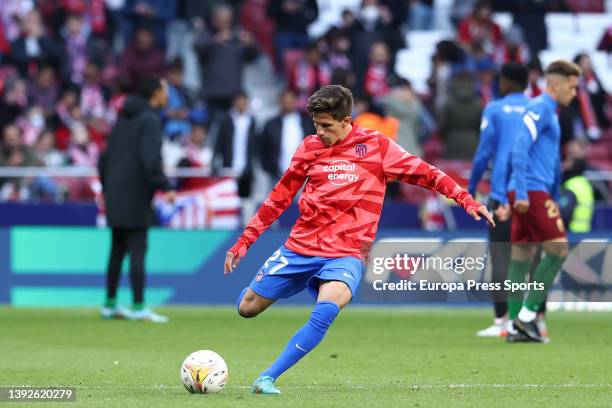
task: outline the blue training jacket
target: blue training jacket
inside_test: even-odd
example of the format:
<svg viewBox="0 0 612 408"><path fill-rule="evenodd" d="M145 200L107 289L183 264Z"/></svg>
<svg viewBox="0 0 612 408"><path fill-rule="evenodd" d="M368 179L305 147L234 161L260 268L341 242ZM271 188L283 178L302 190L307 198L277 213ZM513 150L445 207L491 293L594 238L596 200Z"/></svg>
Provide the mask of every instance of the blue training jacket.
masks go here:
<svg viewBox="0 0 612 408"><path fill-rule="evenodd" d="M557 202L559 198L560 168L560 127L557 112L557 104L548 94L544 93L529 102L522 120L522 124L518 126L512 151L512 171L508 191L515 191L517 200L528 200L527 191L546 191Z"/></svg>
<svg viewBox="0 0 612 408"><path fill-rule="evenodd" d="M490 180L491 186L491 198L502 203L507 203L507 190L510 174L510 160L517 127L521 122L524 113L530 99L522 93L518 92L509 94L501 99L488 103L483 112L481 123L480 137L478 147L474 157L472 171L468 187L469 192L474 196L478 184L489 164L492 160L492 168Z"/></svg>

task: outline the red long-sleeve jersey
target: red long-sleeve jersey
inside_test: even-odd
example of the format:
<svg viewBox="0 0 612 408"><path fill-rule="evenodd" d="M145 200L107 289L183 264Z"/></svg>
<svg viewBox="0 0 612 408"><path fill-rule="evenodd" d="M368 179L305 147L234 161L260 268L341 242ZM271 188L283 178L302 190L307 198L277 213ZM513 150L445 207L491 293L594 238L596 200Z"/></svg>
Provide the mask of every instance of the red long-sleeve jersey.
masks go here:
<svg viewBox="0 0 612 408"><path fill-rule="evenodd" d="M243 254L256 240L281 214L291 203L295 195L306 182L299 201L300 216L284 246L297 253L308 256L338 257L351 256L365 258L374 240L382 208L387 181L397 180L434 190L454 200L468 212L480 206L471 196L446 174L417 157L410 154L397 144L379 132L354 125L348 137L327 148L317 136L308 136L296 150L289 167L250 222L237 242L230 250L234 255Z"/></svg>

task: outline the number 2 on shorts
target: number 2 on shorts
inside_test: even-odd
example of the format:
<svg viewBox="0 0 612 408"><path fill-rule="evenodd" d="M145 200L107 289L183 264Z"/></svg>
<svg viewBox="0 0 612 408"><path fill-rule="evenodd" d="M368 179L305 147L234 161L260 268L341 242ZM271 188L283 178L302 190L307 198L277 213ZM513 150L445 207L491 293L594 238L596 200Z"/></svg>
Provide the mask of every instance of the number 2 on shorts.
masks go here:
<svg viewBox="0 0 612 408"><path fill-rule="evenodd" d="M280 254L282 250L279 249L273 253L264 264L264 268L268 268L269 264L270 261L274 261L278 259L280 255L280 264L277 265L271 268L268 272L269 276L277 272L282 268L288 265L289 263L285 256L281 256Z"/></svg>

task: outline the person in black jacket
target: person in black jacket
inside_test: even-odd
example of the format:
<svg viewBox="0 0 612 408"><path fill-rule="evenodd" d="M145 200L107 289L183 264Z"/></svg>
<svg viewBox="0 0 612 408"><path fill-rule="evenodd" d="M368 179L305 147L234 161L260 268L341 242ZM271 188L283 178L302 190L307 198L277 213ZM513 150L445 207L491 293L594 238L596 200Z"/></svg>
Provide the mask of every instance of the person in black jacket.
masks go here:
<svg viewBox="0 0 612 408"><path fill-rule="evenodd" d="M107 150L100 158L98 168L103 190L108 225L112 228L112 243L107 272L107 294L106 303L102 311L102 318L127 318L157 322L168 322L167 317L159 315L144 307L144 287L145 281L144 260L146 252L148 227L154 222L155 216L151 203L155 192L159 190L166 191L166 200L173 202L175 194L162 170L161 146L162 140L161 118L156 109L166 106L168 98L168 86L165 80L153 76L142 79L140 95L131 96L126 100L118 120L109 137ZM116 295L123 259L128 252L130 256L130 275L133 294L133 311L127 313L117 306Z"/></svg>
<svg viewBox="0 0 612 408"><path fill-rule="evenodd" d="M288 167L295 151L306 135L311 135L316 133L313 123L312 118L298 111L297 102L297 95L292 89L286 89L282 94L280 99L281 111L279 115L272 118L265 125L261 135L260 148L260 154L262 167L269 176L274 185Z"/></svg>
<svg viewBox="0 0 612 408"><path fill-rule="evenodd" d="M250 198L253 179L253 162L256 151L255 147L256 139L256 124L252 115L248 112L249 100L248 96L244 91L240 91L233 97L232 107L220 122L214 146L213 159L213 169L215 173L219 173L223 170L230 171L236 178L238 186L238 195L242 198Z"/></svg>
<svg viewBox="0 0 612 408"><path fill-rule="evenodd" d="M278 72L283 72L285 52L290 48L301 49L305 48L310 42L309 36L307 30L309 25L317 19L319 12L317 0L272 0L268 2L267 10L267 14L276 24L275 36L274 40L276 61Z"/></svg>

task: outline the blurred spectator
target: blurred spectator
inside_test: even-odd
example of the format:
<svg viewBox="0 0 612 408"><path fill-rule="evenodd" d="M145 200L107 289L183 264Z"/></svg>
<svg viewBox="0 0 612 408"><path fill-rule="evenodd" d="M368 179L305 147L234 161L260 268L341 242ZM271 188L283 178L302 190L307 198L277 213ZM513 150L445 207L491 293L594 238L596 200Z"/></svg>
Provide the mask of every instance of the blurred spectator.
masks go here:
<svg viewBox="0 0 612 408"><path fill-rule="evenodd" d="M87 128L83 122L75 122L70 128L71 140L68 152L68 156L72 164L78 166L95 167L98 162L99 153L99 149L95 143L91 141L89 133Z"/></svg>
<svg viewBox="0 0 612 408"><path fill-rule="evenodd" d="M357 83L357 79L353 71L346 69L338 68L333 71L330 80L331 84L341 85L351 90L356 95L355 89L356 83Z"/></svg>
<svg viewBox="0 0 612 408"><path fill-rule="evenodd" d="M403 27L407 21L409 14L409 6L405 0L379 0L380 6L380 12L384 15L389 16L391 25L399 32Z"/></svg>
<svg viewBox="0 0 612 408"><path fill-rule="evenodd" d="M601 83L597 75L594 71L591 59L588 54L581 53L575 57L574 62L578 64L582 70L582 74L579 80L578 95L571 104L578 107L587 136L592 140L598 140L601 135L601 129L610 127L610 123L606 113L606 109L609 101L608 95Z"/></svg>
<svg viewBox="0 0 612 408"><path fill-rule="evenodd" d="M22 131L16 124L10 124L5 126L2 132L2 144L0 147L0 160L4 166L11 166L32 165L35 163L35 159L31 151L22 141Z"/></svg>
<svg viewBox="0 0 612 408"><path fill-rule="evenodd" d="M112 82L111 85L112 87L110 93L111 94L108 109L107 121L110 127L114 126L118 118L120 112L129 93L130 87L125 78L118 78L117 80Z"/></svg>
<svg viewBox="0 0 612 408"><path fill-rule="evenodd" d="M409 0L409 26L411 30L432 30L434 27L435 18L433 4L435 0Z"/></svg>
<svg viewBox="0 0 612 408"><path fill-rule="evenodd" d="M454 73L460 70L465 60L465 53L455 42L448 40L443 40L436 44L436 50L432 58L432 72L428 80L428 84L431 90L433 101L434 110L439 110L445 104L448 97L448 89L450 81Z"/></svg>
<svg viewBox="0 0 612 408"><path fill-rule="evenodd" d="M245 92L239 91L232 100L232 107L229 112L220 122L214 149L213 167L217 170L224 169L230 169L237 179L239 196L243 198L250 197L253 178L253 163L256 152L255 120L248 111L249 99Z"/></svg>
<svg viewBox="0 0 612 408"><path fill-rule="evenodd" d="M35 157L42 165L51 167L62 166L66 164L66 156L56 148L55 141L55 135L51 129L45 129L41 133L32 150Z"/></svg>
<svg viewBox="0 0 612 408"><path fill-rule="evenodd" d="M453 26L458 27L463 20L469 17L471 13L473 13L477 0L453 0L453 4L452 4L449 17Z"/></svg>
<svg viewBox="0 0 612 408"><path fill-rule="evenodd" d="M559 202L560 211L565 225L567 225L569 230L574 233L587 233L591 231L595 200L595 195L591 182L583 175L585 171L589 169L584 141L579 140L575 140L567 144L565 151L566 156L562 164L563 176L562 174L563 188Z"/></svg>
<svg viewBox="0 0 612 408"><path fill-rule="evenodd" d="M36 166L37 162L30 149L22 143L22 137L21 130L15 125L10 124L4 127L2 134L2 143L0 147L0 166L15 167ZM30 198L30 188L33 181L29 178L17 178L13 177L9 178L0 179L0 200L24 200Z"/></svg>
<svg viewBox="0 0 612 408"><path fill-rule="evenodd" d="M309 42L309 38L307 30L308 26L318 18L318 5L316 0L269 0L267 10L268 16L276 23L275 40L276 60L278 71L283 73L284 65L284 58L286 50L291 48L302 49L306 47Z"/></svg>
<svg viewBox="0 0 612 408"><path fill-rule="evenodd" d="M124 34L126 39L131 38L134 27L140 27L145 26L150 27L151 31L154 36L156 44L164 50L166 46L166 29L168 25L176 15L177 1L161 0L125 0L124 13L126 17L126 25Z"/></svg>
<svg viewBox="0 0 612 408"><path fill-rule="evenodd" d="M14 122L24 111L28 105L27 86L24 80L15 77L7 80L4 87L4 93L0 99L0 130L4 128L7 125Z"/></svg>
<svg viewBox="0 0 612 408"><path fill-rule="evenodd" d="M91 135L93 140L100 143L110 131L111 128L108 122L108 104L110 97L110 90L102 83L102 67L100 63L96 61L91 60L86 63L84 74L84 79L80 95L80 107L87 124L94 133Z"/></svg>
<svg viewBox="0 0 612 408"><path fill-rule="evenodd" d="M438 123L441 137L444 143L444 148L443 157L446 159L453 159L470 160L476 150L479 132L480 118L482 110L482 106L478 96L474 89L476 85L473 77L467 73L461 73L454 77L450 84L449 91L449 98L438 114Z"/></svg>
<svg viewBox="0 0 612 408"><path fill-rule="evenodd" d="M472 13L459 24L458 31L458 39L460 44L472 50L475 45L481 46L485 53L489 55L493 55L497 47L501 45L502 41L502 35L500 27L492 20L492 9L488 1L484 0L479 0L476 4Z"/></svg>
<svg viewBox="0 0 612 408"><path fill-rule="evenodd" d="M374 98L378 98L383 96L389 92L391 83L395 80L395 76L393 68L390 64L390 59L389 50L387 46L384 42L378 41L373 43L370 52L369 63L365 74L364 83L364 89L367 96Z"/></svg>
<svg viewBox="0 0 612 408"><path fill-rule="evenodd" d="M0 0L0 15L1 21L7 41L12 42L20 37L22 29L22 24L29 12L33 10L35 6L35 2L32 0Z"/></svg>
<svg viewBox="0 0 612 408"><path fill-rule="evenodd" d="M1 20L0 21L0 62L1 64L6 57L6 56L10 55L11 50L11 46L10 42L6 39L5 33L4 26Z"/></svg>
<svg viewBox="0 0 612 408"><path fill-rule="evenodd" d="M34 82L30 82L30 86L28 91L30 100L32 104L37 105L43 108L45 116L50 116L54 110L56 101L60 93L60 85L56 76L56 72L54 66L49 64L42 64L37 72Z"/></svg>
<svg viewBox="0 0 612 408"><path fill-rule="evenodd" d="M67 151L70 140L70 132L69 130L75 120L72 115L75 108L79 108L78 111L80 114L79 101L80 96L78 87L70 87L65 89L55 106L55 112L49 119L49 127L55 130L56 136L56 145L61 151Z"/></svg>
<svg viewBox="0 0 612 408"><path fill-rule="evenodd" d="M387 116L379 104L373 103L371 99L367 97L362 98L356 97L354 105L354 110L353 115L354 119L354 123L361 127L377 130L386 136L397 141L398 132L400 125L398 119L392 116Z"/></svg>
<svg viewBox="0 0 612 408"><path fill-rule="evenodd" d="M539 52L547 48L548 44L548 35L545 17L551 5L551 0L516 0L511 2L512 6L513 22L521 29L530 53L531 57L537 57Z"/></svg>
<svg viewBox="0 0 612 408"><path fill-rule="evenodd" d="M258 50L251 35L246 31L234 29L234 18L232 8L224 3L215 7L212 13L211 31L203 31L199 33L195 45L201 63L202 83L202 90L207 102L207 106L211 120L221 116L230 108L233 95L242 90L242 73L244 63L252 61L258 56Z"/></svg>
<svg viewBox="0 0 612 408"><path fill-rule="evenodd" d="M341 69L350 70L352 66L349 56L349 51L351 48L350 38L344 32L339 29L334 27L335 28L330 29L326 35L326 41L328 46L327 59L330 69L333 73L337 69Z"/></svg>
<svg viewBox="0 0 612 408"><path fill-rule="evenodd" d="M404 48L405 44L404 38L399 28L393 24L394 20L390 10L387 6L382 5L378 0L364 0L356 17L350 12L345 11L343 14L343 21L341 29L347 33L351 42L351 49L350 53L353 66L358 82L357 87L359 91L363 90L364 86L363 82L369 61L371 47L377 41L383 42L388 46L390 58L389 66L394 67L395 55L399 49Z"/></svg>
<svg viewBox="0 0 612 408"><path fill-rule="evenodd" d="M38 10L34 9L27 14L23 23L23 34L11 44L11 59L16 65L23 76L31 76L35 73L40 62L46 62L58 68L62 78L68 78L67 72L69 68L66 62L65 51L61 45L45 34L40 14Z"/></svg>
<svg viewBox="0 0 612 408"><path fill-rule="evenodd" d="M70 77L73 82L78 84L82 83L87 58L86 51L87 42L89 33L83 22L83 18L81 15L71 14L67 18L63 35L63 40L66 45L69 61L70 73Z"/></svg>
<svg viewBox="0 0 612 408"><path fill-rule="evenodd" d="M545 82L544 73L540 62L537 58L528 63L528 85L525 91L526 95L531 98L534 98L541 94L545 88L546 83Z"/></svg>
<svg viewBox="0 0 612 408"><path fill-rule="evenodd" d="M213 154L212 148L207 144L208 128L203 122L193 122L191 126L190 136L185 149L185 156L178 162L178 167L202 169L203 170L211 170ZM179 190L188 190L198 188L207 185L207 178L199 177L189 177L180 179Z"/></svg>
<svg viewBox="0 0 612 408"><path fill-rule="evenodd" d="M496 67L491 57L484 57L477 62L476 66L477 70L478 88L480 98L482 106L484 106L491 101L498 98L497 85L495 81L496 77Z"/></svg>
<svg viewBox="0 0 612 408"><path fill-rule="evenodd" d="M40 106L32 105L26 113L17 119L16 123L22 131L21 140L24 145L31 146L34 144L45 127L46 123L44 112Z"/></svg>
<svg viewBox="0 0 612 408"><path fill-rule="evenodd" d="M287 89L282 92L280 99L280 104L281 110L280 114L269 120L264 126L259 144L260 148L261 165L269 176L272 183L276 183L281 176L288 167L295 151L306 135L316 134L313 124L312 119L298 110L298 96L293 90Z"/></svg>
<svg viewBox="0 0 612 408"><path fill-rule="evenodd" d="M135 33L134 40L128 46L124 52L121 65L122 74L130 84L137 84L144 77L148 75L163 75L165 67L164 52L156 45L154 36L152 30L146 27L139 27Z"/></svg>
<svg viewBox="0 0 612 408"><path fill-rule="evenodd" d="M496 49L495 61L498 66L512 62L520 64L526 64L530 59L530 53L528 48L524 43L521 29L516 26L512 26L505 34L503 43Z"/></svg>
<svg viewBox="0 0 612 408"><path fill-rule="evenodd" d="M303 56L298 63L294 66L289 79L289 88L293 90L298 96L298 106L301 111L305 111L308 99L312 94L322 86L330 84L330 78L331 74L328 64L323 58L321 52L318 47L317 43L313 42L306 48Z"/></svg>
<svg viewBox="0 0 612 408"><path fill-rule="evenodd" d="M40 135L32 149L32 153L35 158L37 165L44 166L62 166L66 164L66 159L64 155L55 148L55 140L53 132L49 129L45 129ZM33 198L44 200L49 200L60 201L64 198L65 192L65 187L61 186L51 177L43 175L36 177L32 186L32 192Z"/></svg>
<svg viewBox="0 0 612 408"><path fill-rule="evenodd" d="M191 111L195 104L195 98L183 84L184 77L182 59L176 58L169 66L167 72L169 101L165 111L165 119L164 134L171 139L177 139L180 141L182 137L188 135L190 131L190 119Z"/></svg>
<svg viewBox="0 0 612 408"><path fill-rule="evenodd" d="M396 86L391 89L391 92L381 98L380 102L386 116L391 116L395 118L399 121L399 128L397 132L397 143L412 154L419 156L422 154L421 143L431 129L432 118L423 106L407 80L401 79Z"/></svg>

